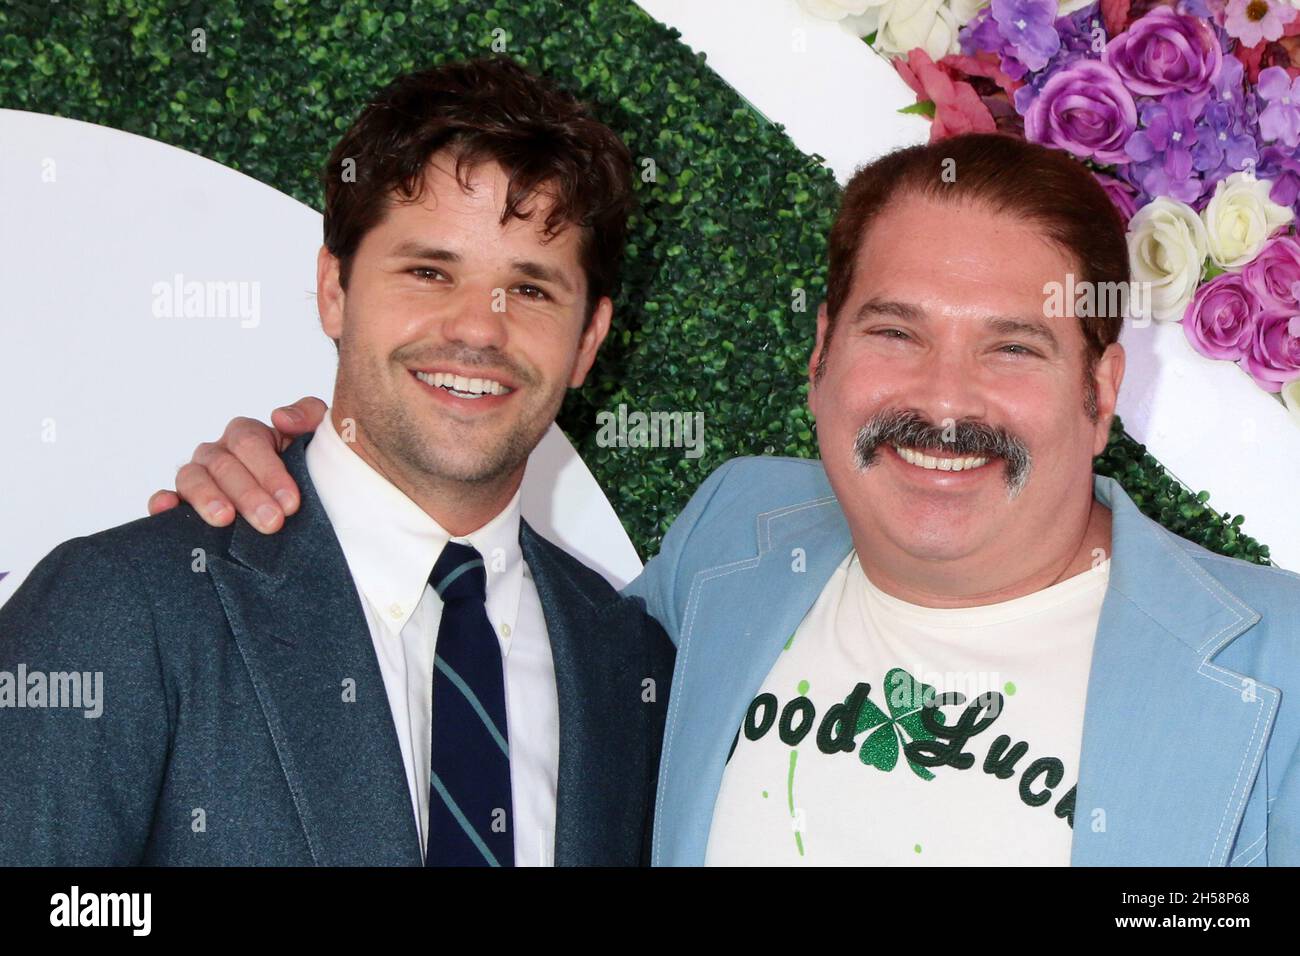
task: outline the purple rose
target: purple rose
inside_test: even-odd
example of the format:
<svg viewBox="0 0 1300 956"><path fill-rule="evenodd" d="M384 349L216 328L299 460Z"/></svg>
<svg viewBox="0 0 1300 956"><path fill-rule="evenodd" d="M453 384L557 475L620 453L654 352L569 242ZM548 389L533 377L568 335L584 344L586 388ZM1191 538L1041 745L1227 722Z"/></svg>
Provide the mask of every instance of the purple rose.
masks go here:
<svg viewBox="0 0 1300 956"><path fill-rule="evenodd" d="M1269 241L1255 258L1241 270L1242 281L1266 310L1291 315L1300 314L1300 243L1292 236L1281 236Z"/></svg>
<svg viewBox="0 0 1300 956"><path fill-rule="evenodd" d="M1129 221L1137 210L1137 198L1134 190L1128 183L1105 174L1094 172L1094 176L1102 186L1117 209L1126 227Z"/></svg>
<svg viewBox="0 0 1300 956"><path fill-rule="evenodd" d="M1252 377L1261 388L1271 392L1279 392L1283 385L1300 377L1300 315L1288 315L1284 313L1265 312L1258 318L1248 347L1239 363Z"/></svg>
<svg viewBox="0 0 1300 956"><path fill-rule="evenodd" d="M1051 76L1025 115L1025 133L1028 140L1067 150L1080 158L1091 158L1102 164L1125 164L1130 160L1124 148L1137 123L1137 112L1133 98L1114 69L1101 61L1080 60Z"/></svg>
<svg viewBox="0 0 1300 956"><path fill-rule="evenodd" d="M1222 66L1223 56L1218 40L1209 23L1197 17L1179 14L1170 8L1161 6L1144 16L1107 44L1102 59L1113 66L1133 93L1156 96L1175 91L1197 94L1208 92L1212 88Z"/></svg>
<svg viewBox="0 0 1300 956"><path fill-rule="evenodd" d="M1190 343L1198 352L1212 359L1237 360L1243 357L1250 343L1261 308L1253 293L1245 286L1240 275L1235 273L1225 273L1198 288L1182 320L1184 331Z"/></svg>

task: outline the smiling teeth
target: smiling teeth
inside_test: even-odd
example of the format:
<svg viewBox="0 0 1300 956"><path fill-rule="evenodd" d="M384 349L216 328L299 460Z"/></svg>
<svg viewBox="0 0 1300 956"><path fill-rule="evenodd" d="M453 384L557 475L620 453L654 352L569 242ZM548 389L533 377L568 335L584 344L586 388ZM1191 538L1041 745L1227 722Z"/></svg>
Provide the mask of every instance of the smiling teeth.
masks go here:
<svg viewBox="0 0 1300 956"><path fill-rule="evenodd" d="M511 389L494 380L483 378L473 378L442 372L429 373L417 371L415 375L421 381L431 386L445 388L461 397L481 397L487 395L502 395L508 393Z"/></svg>
<svg viewBox="0 0 1300 956"><path fill-rule="evenodd" d="M980 467L989 461L989 457L941 458L926 454L904 447L893 445L895 449L904 460L910 464L929 470L952 471L960 471Z"/></svg>

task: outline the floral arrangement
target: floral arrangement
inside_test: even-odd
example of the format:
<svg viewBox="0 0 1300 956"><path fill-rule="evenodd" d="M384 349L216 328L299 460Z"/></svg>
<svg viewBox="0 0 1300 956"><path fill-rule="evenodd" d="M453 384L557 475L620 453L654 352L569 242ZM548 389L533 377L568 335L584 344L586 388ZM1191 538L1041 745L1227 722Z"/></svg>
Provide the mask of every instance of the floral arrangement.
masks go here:
<svg viewBox="0 0 1300 956"><path fill-rule="evenodd" d="M1300 242L1294 229L1300 205L1300 9L1290 0L798 0L813 15L842 22L890 60L919 101L905 110L931 117L931 141L967 131L1002 131L1069 152L1092 169L1126 221L1132 278L1149 290L1151 318L1181 323L1191 346L1206 357L1236 362L1261 388L1278 396L1300 422Z"/></svg>

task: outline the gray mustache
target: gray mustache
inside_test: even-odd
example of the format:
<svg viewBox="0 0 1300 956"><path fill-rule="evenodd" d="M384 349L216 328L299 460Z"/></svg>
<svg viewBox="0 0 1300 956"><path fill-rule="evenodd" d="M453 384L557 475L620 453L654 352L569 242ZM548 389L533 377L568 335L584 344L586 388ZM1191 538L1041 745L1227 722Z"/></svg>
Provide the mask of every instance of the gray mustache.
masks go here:
<svg viewBox="0 0 1300 956"><path fill-rule="evenodd" d="M854 444L855 463L860 470L865 470L877 462L879 446L887 443L940 453L948 456L979 457L999 457L1005 462L1004 479L1008 489L1008 497L1015 497L1025 486L1031 465L1031 456L1025 443L1006 429L966 419L955 422L950 428L937 427L915 411L894 409L879 412L867 421L858 432Z"/></svg>

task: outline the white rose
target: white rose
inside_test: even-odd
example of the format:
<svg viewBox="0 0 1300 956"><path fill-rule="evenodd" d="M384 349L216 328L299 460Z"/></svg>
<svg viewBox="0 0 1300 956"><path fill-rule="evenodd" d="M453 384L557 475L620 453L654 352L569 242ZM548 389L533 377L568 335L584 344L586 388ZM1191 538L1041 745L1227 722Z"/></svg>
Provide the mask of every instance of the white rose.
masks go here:
<svg viewBox="0 0 1300 956"><path fill-rule="evenodd" d="M949 0L949 5L958 26L964 26L977 15L979 11L989 4L990 0ZM1088 0L1089 3L1095 0Z"/></svg>
<svg viewBox="0 0 1300 956"><path fill-rule="evenodd" d="M1300 378L1285 385L1282 389L1280 394L1283 402L1295 420L1300 424Z"/></svg>
<svg viewBox="0 0 1300 956"><path fill-rule="evenodd" d="M879 25L875 45L881 52L892 55L904 55L919 46L935 61L948 54L958 51L958 27L952 11L940 0L893 0L880 9Z"/></svg>
<svg viewBox="0 0 1300 956"><path fill-rule="evenodd" d="M1237 270L1254 259L1270 235L1293 218L1293 211L1270 200L1269 193L1272 183L1268 180L1258 179L1240 171L1219 182L1212 198L1202 213L1208 236L1210 257L1223 269Z"/></svg>
<svg viewBox="0 0 1300 956"><path fill-rule="evenodd" d="M1198 286L1204 261L1207 255L1208 241L1204 224L1193 209L1185 203L1161 196L1140 209L1130 222L1126 238L1133 281L1149 283L1153 318L1162 321L1180 321Z"/></svg>
<svg viewBox="0 0 1300 956"><path fill-rule="evenodd" d="M865 13L869 8L880 4L880 0L799 0L800 4L806 12L818 18L830 20L840 20L848 16L859 16Z"/></svg>

